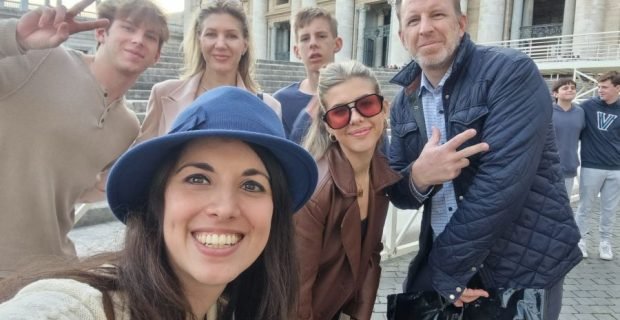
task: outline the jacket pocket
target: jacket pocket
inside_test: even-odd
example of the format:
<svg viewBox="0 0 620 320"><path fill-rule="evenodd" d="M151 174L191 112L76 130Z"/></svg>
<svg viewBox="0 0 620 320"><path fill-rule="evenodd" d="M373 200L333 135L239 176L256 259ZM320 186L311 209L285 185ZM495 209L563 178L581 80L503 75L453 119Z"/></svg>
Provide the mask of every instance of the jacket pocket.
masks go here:
<svg viewBox="0 0 620 320"><path fill-rule="evenodd" d="M397 143L398 153L402 153L398 156L401 157L409 162L417 158L421 150L425 139L422 139L419 126L418 128L417 122L411 121L409 122L397 123L393 123L391 128L392 132L392 136L398 141L391 141L391 144Z"/></svg>
<svg viewBox="0 0 620 320"><path fill-rule="evenodd" d="M475 144L481 142L482 132L486 118L489 112L487 105L481 105L483 104L461 109L455 112L450 119L450 131L453 136L458 134L468 129L475 129L477 133L475 137L465 142L460 148L464 148Z"/></svg>
<svg viewBox="0 0 620 320"><path fill-rule="evenodd" d="M415 132L419 130L417 123L413 122L407 122L405 123L397 123L393 124L391 129L398 138L403 138L409 134Z"/></svg>
<svg viewBox="0 0 620 320"><path fill-rule="evenodd" d="M487 115L489 111L487 105L476 105L478 106L473 106L458 111L454 113L450 120L452 122L463 125L468 127L477 121L482 119Z"/></svg>

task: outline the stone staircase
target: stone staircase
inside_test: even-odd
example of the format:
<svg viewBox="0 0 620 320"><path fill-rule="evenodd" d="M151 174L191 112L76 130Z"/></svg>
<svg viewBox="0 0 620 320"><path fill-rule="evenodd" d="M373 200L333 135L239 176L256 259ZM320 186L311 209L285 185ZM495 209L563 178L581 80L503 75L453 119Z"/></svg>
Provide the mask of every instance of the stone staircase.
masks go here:
<svg viewBox="0 0 620 320"><path fill-rule="evenodd" d="M183 65L182 61L182 57L179 51L180 39L176 44L174 40L164 46L160 61L154 66L145 71L127 94L126 96L131 108L142 118L145 111L151 88L156 83L169 79L175 79L179 77ZM299 81L305 78L305 70L302 64L297 62L276 61L266 60L258 60L255 67L255 77L263 92L272 94L279 89L288 85L294 82ZM397 71L389 69L375 68L374 71L380 82L384 96L391 101L398 91L399 87L388 82Z"/></svg>
<svg viewBox="0 0 620 320"><path fill-rule="evenodd" d="M183 37L183 26L171 18L169 22L170 38L162 49L162 54L158 63L144 72L126 96L130 108L136 112L141 120L144 115L152 86L156 83L169 79L175 79L179 77L183 64L181 45ZM305 71L302 64L297 62L258 60L255 67L255 77L261 88L266 93L272 94L277 90L294 82L302 80L305 76ZM71 48L91 54L95 52L96 44L93 30L72 35L64 45ZM374 70L380 82L384 95L390 102L398 91L400 87L389 84L389 80L396 72L395 70L378 68ZM8 8L0 6L0 18L18 18L24 13L17 8Z"/></svg>
<svg viewBox="0 0 620 320"><path fill-rule="evenodd" d="M256 65L255 76L263 91L267 93L273 93L279 89L290 84L301 80L305 78L305 70L302 63L296 62L292 62L265 60L258 60ZM372 68L381 85L383 94L390 102L397 93L400 88L398 85L389 84L389 80L396 74L397 70L378 68Z"/></svg>

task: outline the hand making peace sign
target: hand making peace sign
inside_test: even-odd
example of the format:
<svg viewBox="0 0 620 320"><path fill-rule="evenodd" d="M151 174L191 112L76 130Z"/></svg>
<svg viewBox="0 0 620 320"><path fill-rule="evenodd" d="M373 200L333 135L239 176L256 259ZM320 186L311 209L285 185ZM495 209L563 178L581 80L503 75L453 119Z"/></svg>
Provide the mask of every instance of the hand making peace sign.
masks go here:
<svg viewBox="0 0 620 320"><path fill-rule="evenodd" d="M476 130L469 129L455 136L443 144L439 144L440 140L441 134L438 128L433 127L431 136L418 158L411 167L411 178L417 189L421 192L425 192L432 185L442 184L455 178L460 174L461 170L470 164L468 157L478 153L484 152L489 150L489 145L483 142L458 150L461 145L476 135Z"/></svg>
<svg viewBox="0 0 620 320"><path fill-rule="evenodd" d="M69 35L79 32L107 27L110 22L106 19L99 19L92 21L76 21L74 17L96 0L82 0L69 9L61 5L55 8L43 6L28 12L21 17L17 25L17 41L23 50L54 48L58 46L68 39Z"/></svg>

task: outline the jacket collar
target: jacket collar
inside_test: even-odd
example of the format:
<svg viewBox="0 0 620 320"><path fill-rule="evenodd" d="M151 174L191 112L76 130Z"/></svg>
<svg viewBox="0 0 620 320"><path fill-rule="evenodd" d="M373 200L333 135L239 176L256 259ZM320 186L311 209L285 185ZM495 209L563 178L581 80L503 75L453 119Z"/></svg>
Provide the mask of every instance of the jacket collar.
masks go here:
<svg viewBox="0 0 620 320"><path fill-rule="evenodd" d="M338 143L333 143L328 150L326 156L329 170L335 185L345 197L357 197L357 187L353 170L350 163L343 152ZM399 174L394 171L389 167L387 159L377 148L371 160L370 173L370 187L373 192L382 192L383 189L397 182L401 178Z"/></svg>
<svg viewBox="0 0 620 320"><path fill-rule="evenodd" d="M422 69L418 63L414 60L412 60L395 75L390 81L391 83L399 85L405 88L408 94L419 88ZM472 42L468 33L464 33L464 34L458 47L452 69L451 77L459 73L475 48L475 44Z"/></svg>
<svg viewBox="0 0 620 320"><path fill-rule="evenodd" d="M168 98L176 102L183 101L188 101L192 102L195 98L196 93L202 77L204 73L204 71L192 76L185 81L179 86L173 90L169 93ZM243 89L247 89L240 74L237 72L236 86Z"/></svg>

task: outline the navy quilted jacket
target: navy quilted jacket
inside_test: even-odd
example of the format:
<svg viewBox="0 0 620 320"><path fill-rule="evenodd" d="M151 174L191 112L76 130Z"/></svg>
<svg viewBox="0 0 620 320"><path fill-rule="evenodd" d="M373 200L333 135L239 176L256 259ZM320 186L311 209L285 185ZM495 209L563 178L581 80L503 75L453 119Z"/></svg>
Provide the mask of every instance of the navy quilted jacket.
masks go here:
<svg viewBox="0 0 620 320"><path fill-rule="evenodd" d="M533 61L523 53L507 48L476 46L465 33L457 53L451 75L444 85L443 92L448 140L469 128L477 129L477 136L464 144L461 148L484 141L491 147L488 152L470 157L470 165L453 181L459 208L433 244L430 222L431 200L419 203L410 192L408 184L411 163L417 158L427 140L423 120L413 110L422 106L418 99L421 68L413 61L393 78L392 82L404 87L393 102L391 112L391 143L389 155L391 166L405 177L391 191L391 201L400 208L424 207L419 253L410 266L409 274L404 290L408 291L411 280L421 263L426 262L431 269L433 286L443 297L457 299L473 275L479 273L486 288L545 288L555 283L567 274L582 258L577 244L580 238L565 189L552 127L552 103L548 90Z"/></svg>

